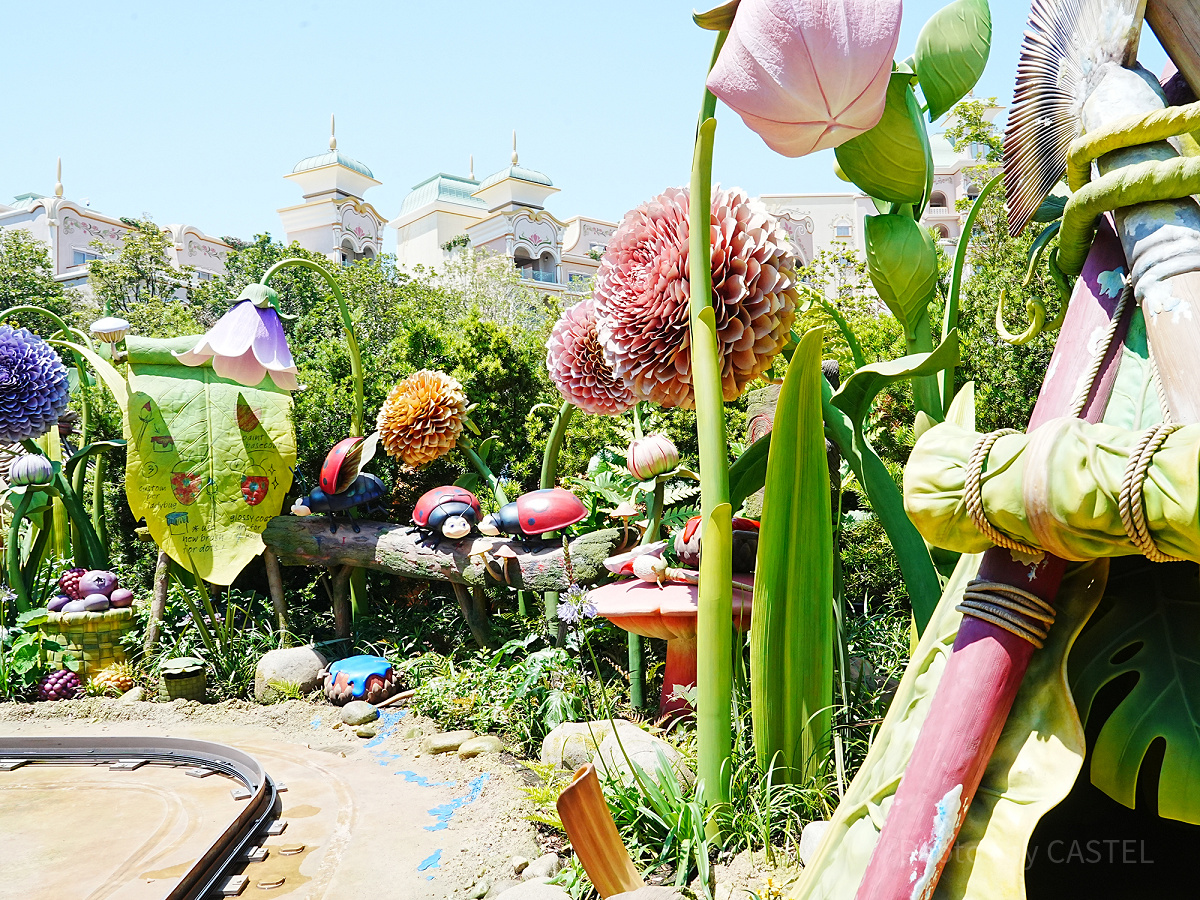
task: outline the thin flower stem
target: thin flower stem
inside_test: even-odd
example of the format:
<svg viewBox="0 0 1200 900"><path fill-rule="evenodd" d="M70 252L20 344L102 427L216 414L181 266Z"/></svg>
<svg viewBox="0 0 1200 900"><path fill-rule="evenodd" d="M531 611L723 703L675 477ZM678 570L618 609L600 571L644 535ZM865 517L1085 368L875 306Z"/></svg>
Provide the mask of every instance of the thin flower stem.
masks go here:
<svg viewBox="0 0 1200 900"><path fill-rule="evenodd" d="M505 493L501 487L497 478L487 465L472 448L460 444L458 448L489 486L498 504L502 507L509 502Z"/></svg>
<svg viewBox="0 0 1200 900"><path fill-rule="evenodd" d="M709 804L727 803L729 796L729 762L732 751L731 697L732 693L732 511L729 500L728 447L725 426L721 360L712 301L711 260L711 173L716 121L713 117L717 98L705 89L697 132L690 188L689 241L690 325L693 381L700 456L702 535L703 553L698 590L697 653L704 664L699 667L697 725L699 779ZM715 62L727 34L719 31L710 66Z"/></svg>

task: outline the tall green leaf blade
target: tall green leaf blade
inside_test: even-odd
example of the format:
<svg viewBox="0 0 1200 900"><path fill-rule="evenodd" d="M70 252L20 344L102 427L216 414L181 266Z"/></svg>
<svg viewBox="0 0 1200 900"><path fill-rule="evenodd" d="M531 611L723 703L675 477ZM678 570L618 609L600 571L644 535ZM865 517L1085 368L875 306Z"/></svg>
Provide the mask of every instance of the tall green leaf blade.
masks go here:
<svg viewBox="0 0 1200 900"><path fill-rule="evenodd" d="M880 298L905 329L906 333L912 333L927 310L938 284L938 252L929 231L921 226L910 216L899 214L888 214L865 217L865 243L870 278Z"/></svg>
<svg viewBox="0 0 1200 900"><path fill-rule="evenodd" d="M1104 687L1125 675L1136 675L1136 683L1102 724L1092 749L1091 780L1094 785L1125 806L1134 808L1142 762L1156 740L1166 743L1158 785L1158 815L1200 825L1200 641L1200 594L1197 590L1197 567L1192 563L1156 564L1138 557L1112 560L1103 609L1081 634L1070 658L1070 685L1082 719L1087 723L1098 695Z"/></svg>
<svg viewBox="0 0 1200 900"><path fill-rule="evenodd" d="M929 119L932 123L947 112L974 87L984 70L989 56L992 30L990 11L987 0L956 0L933 15L926 23L919 34L914 55L915 71L928 107Z"/></svg>
<svg viewBox="0 0 1200 900"><path fill-rule="evenodd" d="M751 629L751 689L756 755L764 769L776 759L782 768L775 770L795 781L804 778L819 759L829 732L832 701L833 593L833 556L829 482L821 409L821 356L823 329L817 327L803 336L790 362L776 408L767 472L756 569Z"/></svg>
<svg viewBox="0 0 1200 900"><path fill-rule="evenodd" d="M912 355L862 368L854 373L835 395L827 381L823 386L823 410L827 436L836 444L862 486L896 554L909 596L918 633L923 633L941 594L941 586L927 546L905 512L901 491L863 433L863 423L876 396L890 384L908 377L927 375L958 363L957 331L952 331L933 353Z"/></svg>
<svg viewBox="0 0 1200 900"><path fill-rule="evenodd" d="M845 176L871 197L894 203L921 204L932 171L927 134L908 74L896 73L890 77L884 112L879 122L873 128L840 145L835 151L837 162Z"/></svg>

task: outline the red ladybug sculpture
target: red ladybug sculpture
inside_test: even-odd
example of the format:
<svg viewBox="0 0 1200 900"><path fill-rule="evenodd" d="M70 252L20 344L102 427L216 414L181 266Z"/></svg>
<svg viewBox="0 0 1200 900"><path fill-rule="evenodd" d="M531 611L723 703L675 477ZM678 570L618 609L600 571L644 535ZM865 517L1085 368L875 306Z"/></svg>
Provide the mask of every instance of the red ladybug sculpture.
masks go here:
<svg viewBox="0 0 1200 900"><path fill-rule="evenodd" d="M343 493L351 486L365 465L374 457L378 444L380 433L376 432L366 437L351 437L338 442L328 453L322 466L319 478L319 486L326 495L331 496Z"/></svg>
<svg viewBox="0 0 1200 900"><path fill-rule="evenodd" d="M494 536L502 533L530 537L564 528L587 517L587 511L582 502L571 492L560 488L553 488L534 491L520 496L516 501L506 504L496 513L486 516L479 524L479 530L486 535Z"/></svg>
<svg viewBox="0 0 1200 900"><path fill-rule="evenodd" d="M472 492L458 486L444 486L430 490L420 497L413 511L412 522L420 528L436 532L449 539L456 540L467 536L478 521L481 513L479 501Z"/></svg>

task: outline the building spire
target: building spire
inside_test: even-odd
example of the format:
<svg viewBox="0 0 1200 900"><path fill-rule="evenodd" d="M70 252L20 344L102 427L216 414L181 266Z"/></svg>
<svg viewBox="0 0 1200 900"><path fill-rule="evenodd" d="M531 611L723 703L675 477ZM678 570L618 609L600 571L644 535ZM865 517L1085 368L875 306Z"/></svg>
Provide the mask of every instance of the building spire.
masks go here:
<svg viewBox="0 0 1200 900"><path fill-rule="evenodd" d="M469 157L469 176L470 180L475 181L473 157L473 153Z"/></svg>
<svg viewBox="0 0 1200 900"><path fill-rule="evenodd" d="M330 124L330 130L329 147L330 151L337 151L337 143L335 133L335 117L333 113L331 113Z"/></svg>
<svg viewBox="0 0 1200 900"><path fill-rule="evenodd" d="M517 140L517 133L515 129L513 131L513 148L511 158L512 165L518 165Z"/></svg>
<svg viewBox="0 0 1200 900"><path fill-rule="evenodd" d="M56 182L54 190L54 193L57 198L62 198L64 194L64 190L62 182L61 168L61 157L58 157L56 171Z"/></svg>

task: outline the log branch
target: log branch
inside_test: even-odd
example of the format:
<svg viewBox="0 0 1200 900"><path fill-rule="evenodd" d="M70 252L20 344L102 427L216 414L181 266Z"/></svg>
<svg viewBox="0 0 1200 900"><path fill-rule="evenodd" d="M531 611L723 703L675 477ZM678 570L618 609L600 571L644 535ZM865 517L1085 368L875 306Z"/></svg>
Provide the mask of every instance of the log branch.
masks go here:
<svg viewBox="0 0 1200 900"><path fill-rule="evenodd" d="M515 589L539 592L566 591L569 586L563 562L563 547L558 543L520 541L476 536L459 541L436 541L405 525L357 520L360 530L357 534L344 524L331 534L328 518L282 516L271 519L261 537L283 565L356 566L374 569L418 580L443 581L475 587L503 584ZM618 550L622 532L612 529L585 534L570 543L571 560L576 580L582 584L594 583L604 574L603 560Z"/></svg>

